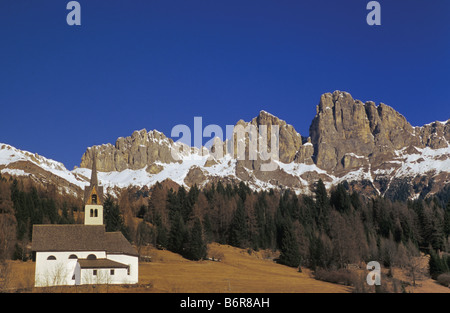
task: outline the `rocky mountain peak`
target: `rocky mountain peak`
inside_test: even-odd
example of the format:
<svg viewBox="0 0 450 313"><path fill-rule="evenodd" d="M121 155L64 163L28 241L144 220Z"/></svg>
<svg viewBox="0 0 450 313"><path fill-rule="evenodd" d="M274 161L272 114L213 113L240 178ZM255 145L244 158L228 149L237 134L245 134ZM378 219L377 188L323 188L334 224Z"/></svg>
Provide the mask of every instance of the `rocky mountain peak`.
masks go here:
<svg viewBox="0 0 450 313"><path fill-rule="evenodd" d="M175 162L171 154L171 147L173 140L167 137L161 132L154 130L147 132L146 128L138 131L134 131L132 135L128 137L119 137L116 141L115 145L105 144L95 147L97 152L97 167L99 171L107 172L116 171L122 171L126 169L131 169L135 170L144 168L148 165L153 165L154 162L170 163ZM90 168L92 166L93 154L89 147L82 157L80 167Z"/></svg>
<svg viewBox="0 0 450 313"><path fill-rule="evenodd" d="M343 160L347 153L352 152L356 155L366 157L374 151L374 142L369 120L366 113L365 106L360 100L354 100L350 94L346 92L336 91L332 93L327 93L322 95L316 109L316 114L310 127L310 131L311 141L314 147L314 162L321 168L334 171L342 169L348 161Z"/></svg>
<svg viewBox="0 0 450 313"><path fill-rule="evenodd" d="M261 110L257 116L252 119L251 123L257 125L278 125L282 126L287 125L285 121L280 119L276 116L264 110Z"/></svg>
<svg viewBox="0 0 450 313"><path fill-rule="evenodd" d="M261 110L257 117L253 118L250 123L254 125L259 129L260 125L267 125L267 132L266 134L269 145L271 141L271 125L278 125L279 135L279 160L284 163L289 163L293 161L299 150L302 145L302 139L301 134L297 132L293 126L280 119L274 115L263 110Z"/></svg>
<svg viewBox="0 0 450 313"><path fill-rule="evenodd" d="M372 165L380 164L394 155L396 150L400 150L409 146L424 147L432 144L428 142L432 131L440 138L432 141L433 147L443 147L445 143L445 126L441 125L437 128L429 127L416 129L410 125L404 116L386 104L380 103L377 107L373 101L364 102L355 99L347 92L336 91L332 93L326 93L322 95L316 110L316 115L310 127L311 140L314 146L314 161L319 167L329 171L338 172L348 170L368 164L369 158Z"/></svg>

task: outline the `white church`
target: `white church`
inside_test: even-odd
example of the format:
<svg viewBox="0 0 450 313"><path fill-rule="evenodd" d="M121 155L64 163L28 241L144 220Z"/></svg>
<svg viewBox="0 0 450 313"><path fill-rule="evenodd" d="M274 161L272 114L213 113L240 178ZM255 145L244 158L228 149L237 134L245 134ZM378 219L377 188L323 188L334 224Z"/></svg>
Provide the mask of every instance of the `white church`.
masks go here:
<svg viewBox="0 0 450 313"><path fill-rule="evenodd" d="M85 211L84 224L58 225L33 225L32 249L35 253L35 287L70 285L97 284L134 284L138 282L138 254L121 232L106 232L103 222L103 187L98 185L95 156L93 161L90 185L85 188Z"/></svg>

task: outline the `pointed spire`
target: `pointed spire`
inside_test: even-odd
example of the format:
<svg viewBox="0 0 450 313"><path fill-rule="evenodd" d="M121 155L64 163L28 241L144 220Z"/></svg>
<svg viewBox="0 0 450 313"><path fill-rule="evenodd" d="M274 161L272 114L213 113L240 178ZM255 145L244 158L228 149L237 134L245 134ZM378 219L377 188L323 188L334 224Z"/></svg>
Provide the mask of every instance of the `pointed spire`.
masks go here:
<svg viewBox="0 0 450 313"><path fill-rule="evenodd" d="M96 163L96 151L94 147L93 150L93 157L92 170L90 184L91 187L99 185L98 184L97 172Z"/></svg>

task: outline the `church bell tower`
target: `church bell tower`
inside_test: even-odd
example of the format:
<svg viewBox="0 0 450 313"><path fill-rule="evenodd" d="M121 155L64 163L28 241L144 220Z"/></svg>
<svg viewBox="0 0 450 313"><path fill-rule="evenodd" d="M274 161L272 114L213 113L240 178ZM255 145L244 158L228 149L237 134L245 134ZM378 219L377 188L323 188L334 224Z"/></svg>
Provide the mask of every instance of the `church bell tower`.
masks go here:
<svg viewBox="0 0 450 313"><path fill-rule="evenodd" d="M85 203L85 212L84 225L103 225L103 186L99 186L98 181L96 165L96 154L94 149L93 153L92 170L91 176L90 185L85 187L84 199Z"/></svg>

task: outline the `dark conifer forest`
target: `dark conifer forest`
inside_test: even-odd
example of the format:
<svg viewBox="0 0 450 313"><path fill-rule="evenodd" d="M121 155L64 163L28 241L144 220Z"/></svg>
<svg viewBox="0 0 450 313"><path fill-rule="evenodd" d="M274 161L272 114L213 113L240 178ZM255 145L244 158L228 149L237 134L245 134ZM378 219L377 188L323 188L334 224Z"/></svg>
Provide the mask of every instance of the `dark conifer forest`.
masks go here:
<svg viewBox="0 0 450 313"><path fill-rule="evenodd" d="M216 242L250 250L268 249L280 252L277 262L293 267L332 270L347 268L351 264L361 264L376 260L385 267L412 267L411 260L422 253L430 255L429 273L433 279L450 271L450 259L447 255L450 250L450 205L448 188L431 198L401 201L392 201L381 196L368 198L349 191L348 184L342 183L327 191L320 179L311 189L311 195L298 195L289 190L252 191L244 182L234 185L218 182L200 190L195 186L188 190L183 187L172 188L160 183L149 189L131 188L121 192L116 198L109 195L104 199L105 225L107 231L121 231L138 248L149 244L178 253L187 259L199 260L207 257L207 243ZM82 215L83 201L74 196L58 194L51 186L37 187L31 182L2 177L0 181L0 256L2 260L9 259L31 259L32 225L45 223L54 224L83 223Z"/></svg>

